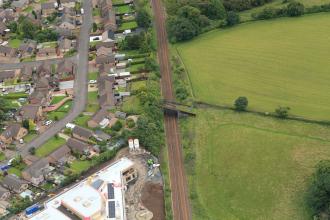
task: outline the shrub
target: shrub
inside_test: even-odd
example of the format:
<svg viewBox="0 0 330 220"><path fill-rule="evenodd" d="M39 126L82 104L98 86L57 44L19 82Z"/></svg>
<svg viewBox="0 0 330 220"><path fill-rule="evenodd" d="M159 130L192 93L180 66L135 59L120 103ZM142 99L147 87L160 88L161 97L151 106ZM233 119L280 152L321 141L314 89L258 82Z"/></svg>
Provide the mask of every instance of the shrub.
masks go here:
<svg viewBox="0 0 330 220"><path fill-rule="evenodd" d="M113 130L118 132L119 131L120 131L123 126L121 122L119 120L117 121L116 122L112 127Z"/></svg>
<svg viewBox="0 0 330 220"><path fill-rule="evenodd" d="M134 128L135 127L135 123L133 119L132 118L128 118L130 119L127 119L126 123L128 128Z"/></svg>
<svg viewBox="0 0 330 220"><path fill-rule="evenodd" d="M235 109L238 111L245 111L248 105L248 99L245 97L238 97L235 101L234 106L235 104Z"/></svg>
<svg viewBox="0 0 330 220"><path fill-rule="evenodd" d="M238 14L237 13L233 11L229 11L227 14L226 23L227 21L227 26L233 26L239 23L240 22L240 18Z"/></svg>
<svg viewBox="0 0 330 220"><path fill-rule="evenodd" d="M275 115L280 118L286 118L288 117L290 108L288 107L280 107L282 106L278 107L279 108L275 109Z"/></svg>
<svg viewBox="0 0 330 220"><path fill-rule="evenodd" d="M298 2L292 2L288 4L287 9L287 15L292 17L299 16L303 15L304 13L304 5L302 3Z"/></svg>

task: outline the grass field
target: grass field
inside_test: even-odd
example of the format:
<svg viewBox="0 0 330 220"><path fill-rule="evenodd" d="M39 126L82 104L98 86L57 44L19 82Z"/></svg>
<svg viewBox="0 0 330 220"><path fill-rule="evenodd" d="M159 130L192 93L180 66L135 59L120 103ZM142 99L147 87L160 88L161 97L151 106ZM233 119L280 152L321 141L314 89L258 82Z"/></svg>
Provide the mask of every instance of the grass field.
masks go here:
<svg viewBox="0 0 330 220"><path fill-rule="evenodd" d="M311 124L268 118L251 114L228 111L210 110L198 110L196 119L189 121L184 121L185 128L182 134L186 143L185 150L190 149L193 144L196 155L195 166L187 164L188 170L194 167L193 171L190 171L189 182L193 203L194 219L216 220L220 219L232 220L244 219L249 220L266 219L283 220L300 219L310 219L303 198L309 176L313 173L314 167L319 160L330 158L330 128ZM189 161L186 156L185 162Z"/></svg>
<svg viewBox="0 0 330 220"><path fill-rule="evenodd" d="M261 111L273 112L278 106L287 106L291 108L291 114L319 120L330 120L330 89L329 85L330 81L329 66L330 46L329 36L330 32L330 14L321 13L316 15L310 15L299 18L283 18L270 21L261 21L243 24L231 29L213 31L187 43L176 45L188 71L196 98L209 103L231 105L238 96L248 96L250 109Z"/></svg>
<svg viewBox="0 0 330 220"><path fill-rule="evenodd" d="M266 4L262 6L258 7L248 10L244 11L239 13L241 21L247 21L252 20L251 14L256 13L260 12L265 8L267 7L280 8L286 7L288 3L283 3L283 0L274 0L273 2ZM327 4L330 3L330 0L295 0L302 3L303 3L306 8L311 7L317 5Z"/></svg>

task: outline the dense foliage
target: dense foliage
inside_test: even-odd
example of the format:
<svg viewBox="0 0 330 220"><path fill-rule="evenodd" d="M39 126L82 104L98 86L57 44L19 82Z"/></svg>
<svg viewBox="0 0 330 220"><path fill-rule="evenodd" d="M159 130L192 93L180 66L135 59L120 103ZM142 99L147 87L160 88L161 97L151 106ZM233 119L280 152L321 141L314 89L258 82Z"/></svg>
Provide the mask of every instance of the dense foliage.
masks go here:
<svg viewBox="0 0 330 220"><path fill-rule="evenodd" d="M274 0L224 0L224 5L226 9L226 10L231 11L241 11L253 8L253 7L257 7L273 1Z"/></svg>
<svg viewBox="0 0 330 220"><path fill-rule="evenodd" d="M329 219L330 215L330 160L325 160L327 161L321 161L317 166L316 172L315 173L312 178L312 181L308 189L306 198L308 206L309 206L314 216L319 216L321 220L322 219Z"/></svg>
<svg viewBox="0 0 330 220"><path fill-rule="evenodd" d="M235 109L238 111L245 111L248 105L248 99L245 97L238 97L235 101L234 106L235 104Z"/></svg>

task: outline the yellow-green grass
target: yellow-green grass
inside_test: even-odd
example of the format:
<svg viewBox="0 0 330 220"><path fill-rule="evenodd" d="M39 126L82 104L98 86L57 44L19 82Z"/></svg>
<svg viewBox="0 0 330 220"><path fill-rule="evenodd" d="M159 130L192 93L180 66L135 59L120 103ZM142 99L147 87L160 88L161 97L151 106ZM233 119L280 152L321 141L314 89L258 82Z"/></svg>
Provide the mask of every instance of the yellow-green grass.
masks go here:
<svg viewBox="0 0 330 220"><path fill-rule="evenodd" d="M134 29L138 27L137 22L135 21L128 21L130 22L126 22L122 23L118 29L118 31L122 31L130 29Z"/></svg>
<svg viewBox="0 0 330 220"><path fill-rule="evenodd" d="M87 160L82 161L78 160L76 160L70 164L70 167L73 172L77 174L79 174L83 172L84 171L88 170L91 166L92 165L91 161Z"/></svg>
<svg viewBox="0 0 330 220"><path fill-rule="evenodd" d="M143 107L141 106L140 99L135 95L128 97L124 99L121 109L123 110L121 111L131 114L142 114L143 112Z"/></svg>
<svg viewBox="0 0 330 220"><path fill-rule="evenodd" d="M194 170L195 175L189 176L189 188L193 195L192 199L194 219L210 219L215 220L219 219L237 220L241 219L252 220L262 219L287 220L295 219L304 220L311 219L305 204L304 195L310 177L314 171L315 165L321 160L330 158L330 129L319 125L268 118L247 113L237 113L230 111L208 110L199 110L195 119L188 121L189 137L194 137L193 145L196 156ZM184 131L182 135L188 135Z"/></svg>
<svg viewBox="0 0 330 220"><path fill-rule="evenodd" d="M91 118L91 116L87 115L81 115L83 116L79 116L75 119L74 123L80 126L87 127L88 127L87 123Z"/></svg>
<svg viewBox="0 0 330 220"><path fill-rule="evenodd" d="M287 3L283 3L283 0L276 0L272 2L259 7L254 8L249 10L244 11L239 13L241 21L247 21L252 20L251 14L256 13L261 12L264 8L268 7L277 8L282 8L287 6L289 4ZM311 7L313 6L326 4L330 3L330 0L295 0L302 3L303 3L306 8Z"/></svg>
<svg viewBox="0 0 330 220"><path fill-rule="evenodd" d="M321 13L297 18L286 18L242 24L234 28L210 32L190 42L178 45L178 49L188 71L196 98L209 103L231 105L238 96L246 96L249 100L249 108L254 110L272 112L279 106L287 106L291 108L291 113L302 117L320 120L330 120L330 113L330 78L329 69L330 44L328 39L330 32L330 14Z"/></svg>
<svg viewBox="0 0 330 220"><path fill-rule="evenodd" d="M44 144L40 147L36 149L36 153L35 151L36 156L40 157L44 157L48 155L55 150L61 146L66 143L65 139L58 137L59 138L54 137L50 139Z"/></svg>
<svg viewBox="0 0 330 220"><path fill-rule="evenodd" d="M17 38L13 39L10 39L9 42L9 46L14 48L18 48L21 44L21 40L19 39L15 39Z"/></svg>
<svg viewBox="0 0 330 220"><path fill-rule="evenodd" d="M101 107L99 107L98 98L98 92L96 91L92 92L88 92L88 101L86 109L87 112L94 112L99 111L97 110Z"/></svg>
<svg viewBox="0 0 330 220"><path fill-rule="evenodd" d="M65 98L67 97L65 96L54 96L51 101L51 105L57 104L58 103L64 99Z"/></svg>

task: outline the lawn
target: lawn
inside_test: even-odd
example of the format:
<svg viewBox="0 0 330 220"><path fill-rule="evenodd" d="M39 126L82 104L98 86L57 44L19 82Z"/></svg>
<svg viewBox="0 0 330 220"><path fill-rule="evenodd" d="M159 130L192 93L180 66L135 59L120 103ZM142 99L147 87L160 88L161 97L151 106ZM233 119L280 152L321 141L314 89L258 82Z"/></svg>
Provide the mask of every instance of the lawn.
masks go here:
<svg viewBox="0 0 330 220"><path fill-rule="evenodd" d="M9 46L15 48L19 48L19 46L20 46L22 41L18 39L10 39L9 42Z"/></svg>
<svg viewBox="0 0 330 220"><path fill-rule="evenodd" d="M123 5L119 6L116 6L115 9L117 14L124 14L128 13L126 14L133 12L132 8L128 5Z"/></svg>
<svg viewBox="0 0 330 220"><path fill-rule="evenodd" d="M126 22L122 23L118 29L118 31L122 31L130 29L134 29L138 27L137 23L135 22L137 21L128 21L130 22Z"/></svg>
<svg viewBox="0 0 330 220"><path fill-rule="evenodd" d="M98 98L98 92L96 91L94 92L88 92L88 102L86 110L88 112L95 112L99 109Z"/></svg>
<svg viewBox="0 0 330 220"><path fill-rule="evenodd" d="M61 107L57 109L57 112L67 112L65 113L69 112L73 104L73 101L70 100L70 101L65 102Z"/></svg>
<svg viewBox="0 0 330 220"><path fill-rule="evenodd" d="M92 166L91 161L86 160L82 161L80 160L76 160L70 164L70 167L74 173L80 174L82 172L87 170Z"/></svg>
<svg viewBox="0 0 330 220"><path fill-rule="evenodd" d="M98 78L98 72L90 72L88 75L89 80L97 80Z"/></svg>
<svg viewBox="0 0 330 220"><path fill-rule="evenodd" d="M36 149L36 156L40 157L44 157L48 155L55 150L61 146L66 143L65 139L58 137L59 138L54 137L50 139L44 144L40 147Z"/></svg>
<svg viewBox="0 0 330 220"><path fill-rule="evenodd" d="M241 12L240 15L241 21L247 21L252 20L251 14L256 13L261 12L264 8L268 7L279 8L287 7L288 3L283 3L283 0L274 0L273 2L266 4L262 6L258 7L248 10ZM326 4L330 3L330 0L296 0L296 1L303 3L305 7L313 7L311 6Z"/></svg>
<svg viewBox="0 0 330 220"><path fill-rule="evenodd" d="M65 96L53 96L51 103L51 105L57 104L58 103L64 99L65 98L67 97Z"/></svg>
<svg viewBox="0 0 330 220"><path fill-rule="evenodd" d="M37 137L37 134L35 132L31 132L23 138L25 143L27 143L31 141L36 137Z"/></svg>
<svg viewBox="0 0 330 220"><path fill-rule="evenodd" d="M209 103L216 104L232 105L237 96L248 96L250 109L266 112L272 112L279 106L287 106L291 108L291 114L319 120L330 120L330 113L330 80L329 69L330 43L328 39L330 32L329 24L330 20L330 14L321 13L297 18L284 18L243 24L230 29L213 31L187 43L176 45L188 71L196 98Z"/></svg>
<svg viewBox="0 0 330 220"><path fill-rule="evenodd" d="M124 4L125 3L124 0L113 0L112 3L113 5Z"/></svg>
<svg viewBox="0 0 330 220"><path fill-rule="evenodd" d="M18 169L14 167L10 167L12 168L8 169L8 174L15 174L16 176L21 177L22 173L21 170Z"/></svg>
<svg viewBox="0 0 330 220"><path fill-rule="evenodd" d="M322 126L298 122L288 121L229 111L209 110L198 110L196 119L182 122L186 129L181 133L185 141L185 151L190 150L192 145L196 154L195 165L188 163L189 159L185 158L188 171L189 186L193 201L193 209L194 219L244 219L248 220L263 219L279 219L283 220L300 219L311 219L304 202L304 195L308 178L311 176L318 161L330 158L330 129Z"/></svg>
<svg viewBox="0 0 330 220"><path fill-rule="evenodd" d="M124 100L121 108L123 112L125 112L129 114L142 114L143 112L143 107L141 105L139 98L136 96L131 96L124 99Z"/></svg>
<svg viewBox="0 0 330 220"><path fill-rule="evenodd" d="M88 120L92 119L91 118L91 116L87 115L81 115L83 116L79 116L75 119L74 123L80 126L87 127L88 127L87 124Z"/></svg>

